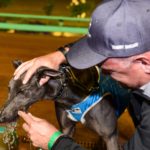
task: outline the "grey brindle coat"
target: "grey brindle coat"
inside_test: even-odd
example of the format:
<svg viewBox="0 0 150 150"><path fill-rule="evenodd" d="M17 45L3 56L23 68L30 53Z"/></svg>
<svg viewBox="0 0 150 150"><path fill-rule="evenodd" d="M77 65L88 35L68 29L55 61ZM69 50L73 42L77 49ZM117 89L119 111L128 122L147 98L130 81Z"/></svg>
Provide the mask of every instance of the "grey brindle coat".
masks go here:
<svg viewBox="0 0 150 150"><path fill-rule="evenodd" d="M0 122L10 122L16 120L18 116L17 114L18 110L22 110L27 111L30 105L42 99L52 99L55 101L56 111L57 118L61 129L65 134L72 136L74 131L76 122L73 121L68 118L65 109L67 109L72 105L77 103L84 99L90 92L92 90L98 87L97 79L98 75L97 71L94 67L89 69L79 71L74 69L69 66L61 67L59 71L57 71L43 67L41 68L35 73L27 84L22 84L22 80L24 76L24 74L17 80L11 79L9 83L9 93L8 100L2 108L0 114ZM118 150L117 138L116 125L117 119L114 112L114 109L111 104L110 100L111 96L107 96L102 99L98 104L85 115L85 125L89 128L93 130L101 136L102 136L106 144L108 150ZM46 76L44 75L50 76L50 80L41 87L38 83L41 77ZM16 68L20 63L19 61L14 62Z"/></svg>

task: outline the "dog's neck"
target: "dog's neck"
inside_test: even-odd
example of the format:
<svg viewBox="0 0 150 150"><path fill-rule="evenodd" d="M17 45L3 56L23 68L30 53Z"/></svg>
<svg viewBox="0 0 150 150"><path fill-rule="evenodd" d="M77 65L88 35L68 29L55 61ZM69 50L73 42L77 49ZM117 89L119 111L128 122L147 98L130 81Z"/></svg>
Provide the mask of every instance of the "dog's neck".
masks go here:
<svg viewBox="0 0 150 150"><path fill-rule="evenodd" d="M69 106L73 104L75 104L81 101L92 91L97 89L98 88L99 72L99 68L95 67L89 68L91 69L81 70L77 70L69 66L62 66L60 70L63 73L62 78L56 80L55 81L60 83L58 88L59 88L55 94L52 99L53 99L58 102L62 103L67 106ZM51 90L52 82L54 81L50 80L47 89Z"/></svg>

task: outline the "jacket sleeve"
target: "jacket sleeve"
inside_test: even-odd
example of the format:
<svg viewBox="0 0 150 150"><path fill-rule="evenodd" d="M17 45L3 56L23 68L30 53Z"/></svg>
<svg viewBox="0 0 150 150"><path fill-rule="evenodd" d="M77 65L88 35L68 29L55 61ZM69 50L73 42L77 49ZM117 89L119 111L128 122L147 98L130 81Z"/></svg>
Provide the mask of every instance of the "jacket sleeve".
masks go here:
<svg viewBox="0 0 150 150"><path fill-rule="evenodd" d="M150 150L150 101L148 100L142 100L140 101L141 107L142 108L138 109L139 112L137 113L136 111L136 116L138 119L139 120L139 124L138 124L135 132L131 139L124 145L124 150ZM134 106L134 103L133 104Z"/></svg>
<svg viewBox="0 0 150 150"><path fill-rule="evenodd" d="M74 140L66 136L62 136L60 137L59 137L55 143L52 148L52 150L86 150L84 149L79 145L73 141Z"/></svg>

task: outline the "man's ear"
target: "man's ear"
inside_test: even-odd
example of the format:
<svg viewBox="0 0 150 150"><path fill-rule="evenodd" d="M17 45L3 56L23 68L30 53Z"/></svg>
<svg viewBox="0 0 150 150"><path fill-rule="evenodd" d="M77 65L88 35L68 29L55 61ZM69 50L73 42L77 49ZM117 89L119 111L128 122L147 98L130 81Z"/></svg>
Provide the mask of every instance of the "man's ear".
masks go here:
<svg viewBox="0 0 150 150"><path fill-rule="evenodd" d="M143 69L145 73L146 73L150 74L150 59L147 57L142 57L137 60L140 61Z"/></svg>

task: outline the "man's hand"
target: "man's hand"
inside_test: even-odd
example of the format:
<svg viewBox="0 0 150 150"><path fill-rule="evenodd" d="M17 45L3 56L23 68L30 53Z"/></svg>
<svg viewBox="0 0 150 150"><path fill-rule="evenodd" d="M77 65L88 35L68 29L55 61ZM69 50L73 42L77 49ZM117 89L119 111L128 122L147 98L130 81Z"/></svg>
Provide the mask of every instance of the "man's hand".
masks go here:
<svg viewBox="0 0 150 150"><path fill-rule="evenodd" d="M43 66L53 69L57 70L58 69L59 69L60 64L66 61L65 57L64 56L60 51L57 51L40 57L35 58L31 60L27 61L23 63L15 70L14 75L14 79L17 80L20 76L22 74L25 72L26 72L23 82L23 84L26 84L37 69ZM46 82L47 82L49 78L48 77L46 78L41 79L39 84L42 85Z"/></svg>
<svg viewBox="0 0 150 150"><path fill-rule="evenodd" d="M57 129L52 125L45 120L43 119L38 118L29 113L25 113L25 112L20 111L18 112L19 116L23 118L25 122L23 125L23 128L27 133L29 137L33 144L33 146L42 148L43 149L48 149L48 143L50 139L51 136L57 131L59 130Z"/></svg>

